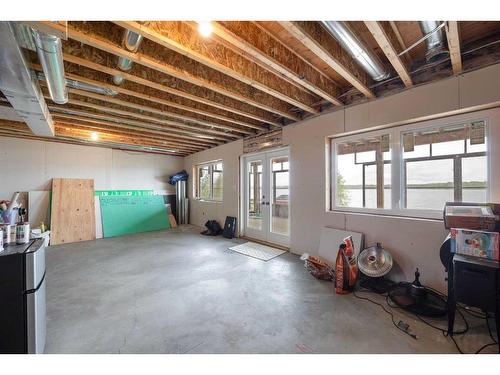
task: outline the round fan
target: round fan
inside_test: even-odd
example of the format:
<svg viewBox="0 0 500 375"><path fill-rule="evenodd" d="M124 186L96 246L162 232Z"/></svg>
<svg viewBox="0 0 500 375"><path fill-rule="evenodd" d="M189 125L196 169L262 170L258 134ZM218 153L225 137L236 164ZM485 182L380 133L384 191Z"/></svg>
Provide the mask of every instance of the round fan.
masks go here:
<svg viewBox="0 0 500 375"><path fill-rule="evenodd" d="M393 265L393 259L390 253L389 253L381 247L378 242L377 245L373 247L368 248L362 251L358 258L358 268L364 275L375 278L384 276L390 271Z"/></svg>
<svg viewBox="0 0 500 375"><path fill-rule="evenodd" d="M411 283L400 283L389 291L389 297L393 303L400 307L418 315L429 317L443 317L446 313L446 302L444 298L432 290L423 286L422 285L419 280L420 274L417 267L415 274L415 280Z"/></svg>

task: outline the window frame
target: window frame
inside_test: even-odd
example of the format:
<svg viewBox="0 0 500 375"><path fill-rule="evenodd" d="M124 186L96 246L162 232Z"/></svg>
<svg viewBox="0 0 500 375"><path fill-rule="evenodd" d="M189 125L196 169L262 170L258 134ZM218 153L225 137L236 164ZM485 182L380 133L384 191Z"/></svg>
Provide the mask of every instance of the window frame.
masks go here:
<svg viewBox="0 0 500 375"><path fill-rule="evenodd" d="M200 201L215 202L223 202L223 196L224 198L223 189L224 168L223 159L197 164L194 167L195 171L194 175L195 175L194 191L194 195L195 199ZM201 174L200 172L202 168L208 168L209 181L210 187L210 197L201 197L200 180ZM222 190L220 199L214 197L214 171L221 174L222 182ZM218 164L223 165L221 170L216 169Z"/></svg>
<svg viewBox="0 0 500 375"><path fill-rule="evenodd" d="M468 154L469 157L486 155L487 171L486 201L491 201L491 126L488 118L480 117L478 118L466 118L462 120L445 122L439 121L409 124L344 136L329 137L329 148L330 166L329 171L330 175L329 182L329 211L394 216L428 219L443 219L443 209L436 210L430 209L418 209L404 208L403 204L406 193L404 180L407 160L417 159L419 158L403 159L403 146L402 139L403 133L410 131L418 131L462 125L483 120L485 126L486 146L486 151ZM391 158L391 208L342 207L336 205L337 177L337 144L355 140L362 138L380 136L384 134L389 134L390 138L389 142ZM444 158L453 159L457 158L447 154Z"/></svg>

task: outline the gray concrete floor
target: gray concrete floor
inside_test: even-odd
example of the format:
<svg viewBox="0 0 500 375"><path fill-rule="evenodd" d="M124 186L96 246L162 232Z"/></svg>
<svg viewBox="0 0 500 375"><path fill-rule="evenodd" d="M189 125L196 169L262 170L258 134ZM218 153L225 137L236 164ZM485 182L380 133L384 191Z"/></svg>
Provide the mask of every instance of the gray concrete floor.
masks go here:
<svg viewBox="0 0 500 375"><path fill-rule="evenodd" d="M185 226L177 229L49 247L47 254L47 353L456 353L453 343L441 334L408 315L395 310L396 320L405 320L419 337L417 341L394 328L389 317L377 306L349 295L335 295L332 283L319 281L308 274L298 256L287 253L266 263L228 250L229 246L243 241L200 236L200 228ZM457 340L466 351L471 351L490 341L483 322L472 321L471 333ZM484 352L494 352L494 347Z"/></svg>

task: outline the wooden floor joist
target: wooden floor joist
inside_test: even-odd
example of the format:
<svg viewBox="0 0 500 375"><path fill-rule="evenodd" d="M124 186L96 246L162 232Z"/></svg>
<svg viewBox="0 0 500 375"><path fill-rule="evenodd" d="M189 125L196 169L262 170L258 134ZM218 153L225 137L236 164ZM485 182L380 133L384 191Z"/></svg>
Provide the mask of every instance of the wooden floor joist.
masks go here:
<svg viewBox="0 0 500 375"><path fill-rule="evenodd" d="M398 54L395 48L383 26L381 22L375 21L365 21L366 26L382 50L389 61L396 71L406 87L411 87L413 83L408 71L404 63Z"/></svg>
<svg viewBox="0 0 500 375"><path fill-rule="evenodd" d="M342 105L342 102L335 97L341 94L340 89L333 81L304 62L289 49L266 33L253 23L247 21L213 22L214 34L243 51L251 57L272 68L282 75L290 79L331 103L335 105Z"/></svg>
<svg viewBox="0 0 500 375"><path fill-rule="evenodd" d="M187 99L193 102L198 103L221 110L226 111L244 118L248 118L279 127L282 125L270 114L260 109L241 103L237 108L235 102L231 103L232 99L221 96L219 101L212 99L207 99L200 95L196 95L161 83L151 78L146 79L133 74L133 72L125 72L76 56L64 52L63 57L65 61L92 69L112 76L117 75L122 75L126 81L134 82L140 85L180 97ZM254 129L261 130L261 126L232 117L221 115L208 110L204 110L198 109L192 106L183 105L172 101L164 101L163 104L190 112L197 113L209 117L249 127ZM121 86L114 89L120 92ZM154 98L154 95L147 95L147 97ZM199 90L198 94L202 93Z"/></svg>
<svg viewBox="0 0 500 375"><path fill-rule="evenodd" d="M106 40L90 32L86 33L72 27L72 25L68 25L68 37L78 42L83 43L118 57L122 57L131 61L174 77L211 90L240 101L274 113L279 115L296 121L300 119L292 110L293 108L290 104L280 100L266 93L259 93L256 89L251 86L232 79L235 82L226 82L229 80L223 77L220 72L215 71L218 74L208 74L207 70L203 70L200 74L196 74L187 70L186 67L181 68L140 52L136 53L129 52L120 46L108 40Z"/></svg>
<svg viewBox="0 0 500 375"><path fill-rule="evenodd" d="M229 136L235 138L240 138L239 134L254 134L254 132L245 129L241 129L232 127L228 127L208 122L185 116L167 113L159 109L152 107L134 103L134 102L117 99L111 96L96 94L86 91L75 89L69 89L69 92L77 95L102 101L136 109L142 111L164 116L168 115L179 119L188 122L196 123L205 126L197 129L205 129L207 126L209 129L216 128L228 130L228 132L213 132L216 134L220 134ZM229 132L233 132L233 134Z"/></svg>
<svg viewBox="0 0 500 375"><path fill-rule="evenodd" d="M193 136L197 136L200 131L213 136L213 139L217 139L223 141L227 141L236 139L241 137L235 135L223 132L217 130L207 129L203 127L198 127L181 123L168 121L152 116L145 115L140 113L134 112L113 107L100 105L92 101L80 100L74 96L71 96L68 101L69 104L90 108L101 112L127 116L152 123L164 125L164 129L167 131L170 129L177 132ZM50 98L47 94L45 98L50 100ZM193 130L195 131L188 131Z"/></svg>
<svg viewBox="0 0 500 375"><path fill-rule="evenodd" d="M69 99L68 104L62 106L55 104L49 105L49 109L53 109L57 106L64 109L73 109L77 108L81 111L86 111L90 110L90 113L107 115L109 114L121 116L122 121L140 121L144 123L160 126L166 133L170 133L180 138L191 139L209 139L219 144L227 142L229 139L210 134L205 137L200 137L200 133L188 132L182 129L178 129L167 126L159 121L155 121L146 119L146 116L138 115L129 115L127 111L116 110L112 108L103 106L98 106L88 102Z"/></svg>
<svg viewBox="0 0 500 375"><path fill-rule="evenodd" d="M136 133L149 135L171 142L181 149L200 150L206 148L206 146L196 145L190 143L180 142L177 140L173 140L163 131L147 128L140 128L124 124L120 124L108 121L96 119L75 115L69 115L61 113L54 113L52 117L57 120L75 125L84 124L93 124L104 129L108 128L119 129L130 132L131 134Z"/></svg>
<svg viewBox="0 0 500 375"><path fill-rule="evenodd" d="M134 126L138 128L147 128L159 130L164 130L163 127L153 124L134 120L126 118L102 114L64 106L53 106L49 105L49 110L60 113L73 114L79 116L118 123L121 124L126 124ZM187 144L200 145L209 147L221 144L222 142L214 140L210 137L204 137L200 136L196 137L188 136L164 132L172 139Z"/></svg>
<svg viewBox="0 0 500 375"><path fill-rule="evenodd" d="M194 29L184 22L171 22L149 21L145 24L131 21L115 21L115 23L173 51L188 57L224 74L288 103L309 113L318 113L317 109L312 106L317 102L317 98L300 90L273 74L250 61L243 59L235 53L224 46L211 40L207 41Z"/></svg>
<svg viewBox="0 0 500 375"><path fill-rule="evenodd" d="M453 72L455 75L462 72L462 61L461 54L460 39L458 25L458 21L447 21L445 29L448 43L448 47L450 52L450 57L452 65Z"/></svg>
<svg viewBox="0 0 500 375"><path fill-rule="evenodd" d="M280 24L298 40L314 53L368 98L376 97L368 86L368 79L366 75L357 65L349 55L340 46L321 26L314 22L310 22L302 21L298 22L288 21L279 21Z"/></svg>

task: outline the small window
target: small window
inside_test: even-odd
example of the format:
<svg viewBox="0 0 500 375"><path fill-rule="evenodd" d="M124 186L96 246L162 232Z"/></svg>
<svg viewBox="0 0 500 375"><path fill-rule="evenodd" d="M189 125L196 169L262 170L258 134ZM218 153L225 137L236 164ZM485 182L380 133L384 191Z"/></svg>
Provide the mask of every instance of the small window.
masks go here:
<svg viewBox="0 0 500 375"><path fill-rule="evenodd" d="M223 165L222 161L215 161L217 162L203 164L196 166L196 180L195 195L197 199L205 200L222 201L223 197Z"/></svg>
<svg viewBox="0 0 500 375"><path fill-rule="evenodd" d="M436 218L442 217L442 210L446 202L484 203L489 201L487 126L484 120L439 126L410 125L345 137L332 140L332 182L331 203L332 209L367 212L380 212L397 215Z"/></svg>

